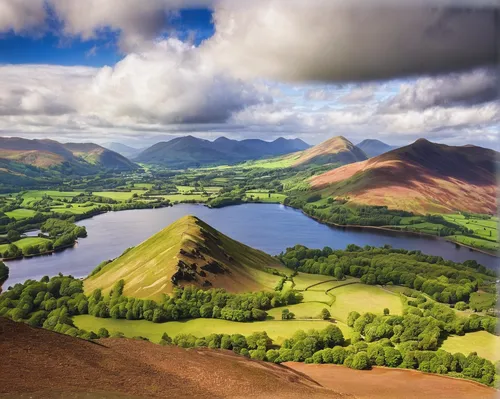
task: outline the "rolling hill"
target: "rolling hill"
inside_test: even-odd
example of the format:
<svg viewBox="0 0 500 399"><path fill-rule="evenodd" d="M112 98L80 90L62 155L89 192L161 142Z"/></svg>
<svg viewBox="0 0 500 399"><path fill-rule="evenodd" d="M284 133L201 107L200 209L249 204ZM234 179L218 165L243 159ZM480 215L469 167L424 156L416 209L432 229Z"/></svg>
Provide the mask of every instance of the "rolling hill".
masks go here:
<svg viewBox="0 0 500 399"><path fill-rule="evenodd" d="M266 272L265 267L286 271L279 261L269 255L233 240L214 229L194 216L185 216L119 257L85 280L85 291L90 292L99 287L107 293L120 278L125 281L124 295L140 298L158 299L164 293L169 293L177 286L195 285L201 288L223 288L230 292L242 292L266 289L273 289L279 277Z"/></svg>
<svg viewBox="0 0 500 399"><path fill-rule="evenodd" d="M93 174L103 170L130 171L139 167L119 154L92 143L69 143L65 144L50 140L31 140L20 138L0 138L0 173L7 179L9 175L20 179L41 178L56 175L82 175Z"/></svg>
<svg viewBox="0 0 500 399"><path fill-rule="evenodd" d="M128 399L160 397L185 398L234 398L239 397L300 398L304 397L333 398L350 398L350 395L340 394L333 390L325 389L308 377L287 367L248 359L233 352L203 348L188 350L174 346L163 346L139 340L112 338L88 341L47 330L35 328L0 317L0 351L2 355L2 372L0 376L0 396L22 398L124 398Z"/></svg>
<svg viewBox="0 0 500 399"><path fill-rule="evenodd" d="M346 164L366 160L367 158L366 154L361 150L355 146L343 136L335 136L317 145L302 152L295 160L293 166L296 166L310 164L320 164L337 163Z"/></svg>
<svg viewBox="0 0 500 399"><path fill-rule="evenodd" d="M121 143L115 142L104 143L103 147L120 154L130 159L136 156L145 149L138 149Z"/></svg>
<svg viewBox="0 0 500 399"><path fill-rule="evenodd" d="M239 141L221 137L213 141L205 140L190 136L185 136L165 142L159 142L143 151L136 157L134 161L152 164L158 164L181 169L190 167L211 166L237 163L242 161L286 154L302 150L309 147L306 143L298 139L291 140L282 138L277 139L271 142L255 139L248 139Z"/></svg>
<svg viewBox="0 0 500 399"><path fill-rule="evenodd" d="M422 138L411 145L396 149L368 160L341 167L311 178L310 183L313 189L329 196L346 198L352 203L372 205L384 205L390 208L411 211L418 213L439 212L447 213L462 211L494 214L497 209L497 200L496 169L498 165L498 153L492 150L474 146L456 147L433 143Z"/></svg>
<svg viewBox="0 0 500 399"><path fill-rule="evenodd" d="M374 157L382 154L397 148L399 147L389 145L379 140L373 139L366 139L356 145L356 147L360 149L369 157Z"/></svg>

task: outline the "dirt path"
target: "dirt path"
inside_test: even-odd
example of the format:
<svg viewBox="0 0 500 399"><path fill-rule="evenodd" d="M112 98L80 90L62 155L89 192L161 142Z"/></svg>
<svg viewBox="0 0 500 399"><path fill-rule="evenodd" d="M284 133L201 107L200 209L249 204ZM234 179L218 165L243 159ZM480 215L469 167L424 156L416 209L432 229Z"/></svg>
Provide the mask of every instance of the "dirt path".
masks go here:
<svg viewBox="0 0 500 399"><path fill-rule="evenodd" d="M424 398L433 399L493 399L498 397L499 392L492 388L470 381L424 373L412 370L392 369L380 367L376 367L371 370L354 370L340 365L321 365L289 362L285 365L312 378L326 388L334 389L339 392L352 394L359 399L420 399Z"/></svg>

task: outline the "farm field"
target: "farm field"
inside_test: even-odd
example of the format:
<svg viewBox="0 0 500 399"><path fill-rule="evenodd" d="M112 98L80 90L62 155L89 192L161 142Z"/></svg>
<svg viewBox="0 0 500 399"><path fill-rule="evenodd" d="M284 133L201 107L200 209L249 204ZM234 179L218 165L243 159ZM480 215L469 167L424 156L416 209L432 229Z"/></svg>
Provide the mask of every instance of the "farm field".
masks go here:
<svg viewBox="0 0 500 399"><path fill-rule="evenodd" d="M446 237L455 242L476 248L494 252L500 250L500 245L496 242L492 242L488 240L475 238L466 236L458 235L455 235Z"/></svg>
<svg viewBox="0 0 500 399"><path fill-rule="evenodd" d="M269 193L266 191L252 190L246 192L245 197L249 198L253 197L254 200L266 203L283 203L284 200L287 196L283 194L275 193Z"/></svg>
<svg viewBox="0 0 500 399"><path fill-rule="evenodd" d="M52 241L47 239L39 237L26 237L14 242L15 245L21 249L23 249L28 246L31 245L38 245ZM9 244L3 244L1 245L0 246L0 253L6 251Z"/></svg>
<svg viewBox="0 0 500 399"><path fill-rule="evenodd" d="M493 362L500 361L500 337L489 333L485 331L470 332L462 336L450 336L444 341L440 348L451 353L461 352L467 356L470 352L477 352L478 356L485 358Z"/></svg>
<svg viewBox="0 0 500 399"><path fill-rule="evenodd" d="M399 295L386 290L377 286L360 284L355 284L347 285L332 289L329 293L335 295L335 300L330 308L330 312L332 317L346 323L349 312L356 311L360 313L371 312L382 315L384 308L388 308L391 314L397 315L402 314L403 308L402 300Z"/></svg>
<svg viewBox="0 0 500 399"><path fill-rule="evenodd" d="M236 334L249 335L255 332L266 331L270 338L279 344L285 339L291 337L297 330L322 329L331 323L324 321L314 321L292 320L288 321L276 320L243 323L216 319L192 319L185 321L172 321L164 323L155 323L144 320L134 320L99 318L89 315L80 315L73 318L76 325L81 329L97 331L98 329L103 327L112 332L122 332L126 337L142 336L147 338L154 342L159 342L163 333L166 332L169 336L173 337L179 334L192 334L198 337L206 336L213 333L226 334Z"/></svg>
<svg viewBox="0 0 500 399"><path fill-rule="evenodd" d="M33 216L35 213L35 211L30 209L19 208L12 211L5 212L5 213L8 217L13 218L17 220L22 219Z"/></svg>
<svg viewBox="0 0 500 399"><path fill-rule="evenodd" d="M140 195L141 194L145 192L142 190L132 190L129 192L119 192L109 191L97 192L93 192L93 195L100 196L113 199L114 200L120 201L124 201L132 198L134 194Z"/></svg>

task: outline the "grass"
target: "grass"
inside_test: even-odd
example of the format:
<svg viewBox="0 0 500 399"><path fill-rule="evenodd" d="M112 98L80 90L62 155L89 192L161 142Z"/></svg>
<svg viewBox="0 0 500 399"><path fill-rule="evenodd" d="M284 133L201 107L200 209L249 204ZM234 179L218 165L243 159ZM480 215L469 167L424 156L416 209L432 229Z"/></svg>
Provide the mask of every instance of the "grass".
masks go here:
<svg viewBox="0 0 500 399"><path fill-rule="evenodd" d="M27 218L32 216L36 213L35 212L34 210L21 208L20 209L16 209L12 211L6 212L5 213L8 217L13 218L17 220Z"/></svg>
<svg viewBox="0 0 500 399"><path fill-rule="evenodd" d="M49 196L54 199L71 198L76 196L80 194L80 191L62 192L54 190L32 190L25 192L22 196L24 200L23 203L28 205L43 198L45 195Z"/></svg>
<svg viewBox="0 0 500 399"><path fill-rule="evenodd" d="M451 336L446 339L440 348L451 353L460 352L467 356L471 352L477 352L478 355L491 361L495 362L500 360L500 337L489 333L485 331L478 331L476 332L468 333L463 336Z"/></svg>
<svg viewBox="0 0 500 399"><path fill-rule="evenodd" d="M283 203L284 200L287 196L283 194L273 193L269 193L266 191L261 191L253 190L251 191L247 191L245 195L249 199L252 195L255 201L256 200L257 200L261 202L268 203Z"/></svg>
<svg viewBox="0 0 500 399"><path fill-rule="evenodd" d="M275 169L280 169L292 167L296 161L300 158L301 153L295 153L288 155L261 160L253 161L249 161L240 166L247 168L252 168Z"/></svg>
<svg viewBox="0 0 500 399"><path fill-rule="evenodd" d="M197 276L197 285L202 286L206 280L219 288L223 288L231 292L243 292L274 289L280 277L266 272L262 269L269 267L279 269L284 272L289 272L273 257L233 240L217 231L193 216L184 216L112 262L107 265L99 272L85 280L85 291L90 292L99 287L106 294L118 280L125 279L124 295L138 298L153 299L160 299L163 293L170 293L173 289L172 277L178 270L179 259L190 265L195 264L198 271L214 260L231 273L217 274L207 273L205 277ZM198 249L204 256L195 258L179 254L181 249L188 253ZM208 237L203 231L211 233Z"/></svg>
<svg viewBox="0 0 500 399"><path fill-rule="evenodd" d="M483 310L487 310L490 308L494 308L496 304L496 295L491 293L483 292L473 292L470 296L469 304L471 308L475 308Z"/></svg>
<svg viewBox="0 0 500 399"><path fill-rule="evenodd" d="M206 336L212 333L227 334L234 334L238 333L246 336L256 332L266 331L275 342L280 343L285 339L290 337L298 330L322 329L331 323L324 321L312 321L294 320L290 321L270 320L258 322L242 323L217 319L193 319L185 321L174 321L163 323L155 323L144 320L106 319L96 317L88 315L83 315L72 318L77 326L82 329L97 331L102 327L107 328L111 332L121 331L126 337L143 336L148 338L154 342L159 342L163 333L166 332L172 337L182 333L192 334L198 337ZM338 326L342 329L348 329L348 326Z"/></svg>
<svg viewBox="0 0 500 399"><path fill-rule="evenodd" d="M15 245L22 249L30 245L37 245L45 243L51 241L49 240L44 238L38 237L27 237L14 242ZM10 244L4 244L0 245L0 252L6 251L9 245Z"/></svg>
<svg viewBox="0 0 500 399"><path fill-rule="evenodd" d="M495 252L500 250L500 244L497 242L492 242L488 240L475 238L466 236L458 235L454 235L452 236L448 236L447 238L452 240L460 244L466 245L472 247L489 251Z"/></svg>
<svg viewBox="0 0 500 399"><path fill-rule="evenodd" d="M61 207L55 207L51 208L52 213L53 212L60 213L65 214L63 213L82 214L93 209L97 207L97 205L80 206L77 204L70 204L73 206L69 208L68 209L65 205Z"/></svg>
<svg viewBox="0 0 500 399"><path fill-rule="evenodd" d="M474 231L474 235L475 235L486 240L494 241L498 241L498 233L497 229L498 225L498 218L494 217L486 220L482 219L476 218L472 216L467 219L465 216L458 214L459 215L453 214L455 215L443 215L444 218L449 221L463 226Z"/></svg>
<svg viewBox="0 0 500 399"><path fill-rule="evenodd" d="M132 190L129 192L117 192L109 191L97 192L93 192L93 195L109 198L119 201L124 201L132 198L134 194L140 195L144 193L144 191L142 190Z"/></svg>
<svg viewBox="0 0 500 399"><path fill-rule="evenodd" d="M352 284L335 288L328 293L335 295L335 300L330 308L330 312L332 317L346 323L349 312L356 311L362 314L366 312L372 312L378 314L382 314L384 308L388 308L391 314L397 315L402 314L403 306L400 296L396 294L377 286L361 284Z"/></svg>

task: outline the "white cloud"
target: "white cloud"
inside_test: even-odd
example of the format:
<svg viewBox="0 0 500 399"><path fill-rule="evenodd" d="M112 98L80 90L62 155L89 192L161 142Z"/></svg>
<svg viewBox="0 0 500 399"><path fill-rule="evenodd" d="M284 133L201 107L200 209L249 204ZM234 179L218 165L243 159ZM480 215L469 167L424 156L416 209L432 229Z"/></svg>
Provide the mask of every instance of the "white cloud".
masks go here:
<svg viewBox="0 0 500 399"><path fill-rule="evenodd" d="M63 34L70 36L78 36L85 40L96 38L105 29L119 32L121 49L128 52L137 50L152 43L167 27L167 17L170 12L183 8L209 5L212 1L208 0L149 0L140 2L132 0L48 0L63 24Z"/></svg>
<svg viewBox="0 0 500 399"><path fill-rule="evenodd" d="M30 31L36 28L40 29L45 24L46 13L44 5L44 0L0 0L0 32L4 32L12 30L16 33L25 33L26 31Z"/></svg>
<svg viewBox="0 0 500 399"><path fill-rule="evenodd" d="M422 110L433 107L438 106L448 107L462 104L463 105L487 102L495 100L498 96L498 89L500 82L498 76L498 72L492 69L479 69L468 73L458 74L452 74L435 78L426 77L418 79L415 83L406 83L401 85L399 94L391 98L382 106L394 111L415 110Z"/></svg>

